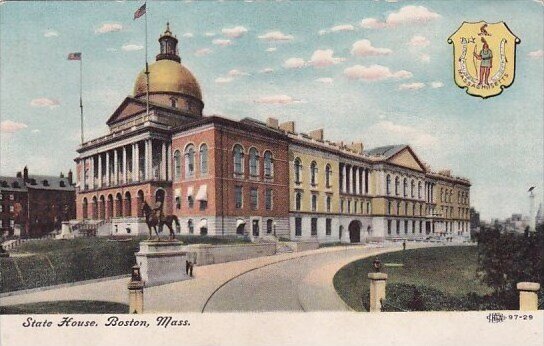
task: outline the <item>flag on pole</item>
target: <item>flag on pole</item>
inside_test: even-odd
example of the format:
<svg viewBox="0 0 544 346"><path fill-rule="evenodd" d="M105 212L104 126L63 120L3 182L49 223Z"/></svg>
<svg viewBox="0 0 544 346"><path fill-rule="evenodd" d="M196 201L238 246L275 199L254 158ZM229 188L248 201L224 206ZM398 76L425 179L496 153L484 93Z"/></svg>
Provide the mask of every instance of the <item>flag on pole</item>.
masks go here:
<svg viewBox="0 0 544 346"><path fill-rule="evenodd" d="M82 53L80 52L76 52L72 53L69 53L68 58L68 60L73 60L80 61L81 59L81 57Z"/></svg>
<svg viewBox="0 0 544 346"><path fill-rule="evenodd" d="M146 3L144 3L134 14L134 20L141 17L142 16L146 13Z"/></svg>

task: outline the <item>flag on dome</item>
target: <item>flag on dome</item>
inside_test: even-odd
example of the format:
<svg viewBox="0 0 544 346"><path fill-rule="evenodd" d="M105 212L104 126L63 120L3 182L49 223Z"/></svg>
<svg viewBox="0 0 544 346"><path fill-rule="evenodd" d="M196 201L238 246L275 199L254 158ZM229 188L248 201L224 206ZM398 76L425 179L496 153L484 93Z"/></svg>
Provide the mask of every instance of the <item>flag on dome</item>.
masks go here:
<svg viewBox="0 0 544 346"><path fill-rule="evenodd" d="M73 53L69 53L68 58L68 60L75 60L80 61L81 59L82 53L80 52L75 52Z"/></svg>
<svg viewBox="0 0 544 346"><path fill-rule="evenodd" d="M144 3L134 14L134 20L141 17L142 16L146 13L146 3Z"/></svg>

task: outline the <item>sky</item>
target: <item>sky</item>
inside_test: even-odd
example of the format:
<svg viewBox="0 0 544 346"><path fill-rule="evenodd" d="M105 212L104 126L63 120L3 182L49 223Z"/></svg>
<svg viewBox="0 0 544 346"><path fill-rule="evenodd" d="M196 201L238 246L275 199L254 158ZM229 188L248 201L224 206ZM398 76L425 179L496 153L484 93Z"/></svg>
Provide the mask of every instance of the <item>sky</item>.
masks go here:
<svg viewBox="0 0 544 346"><path fill-rule="evenodd" d="M537 186L537 206L544 194L544 58L544 3L540 0L496 1L410 1L406 0L330 1L151 1L147 2L149 62L158 54L158 38L169 20L172 32L178 37L182 63L189 68L200 82L207 115L216 114L235 119L276 117L281 121L294 120L299 133L324 127L326 138L335 141L362 141L367 149L387 144L410 144L421 160L436 170L451 169L454 174L471 180L471 205L480 211L483 219L508 217L513 213L528 213L527 188ZM75 168L74 160L80 140L79 95L79 63L66 60L69 52L83 52L83 96L86 139L107 133L105 122L125 97L131 94L136 75L145 65L145 18L133 20L133 14L143 1L61 2L0 2L0 175L13 175L27 164L31 173L58 174ZM504 21L521 42L517 47L515 83L500 95L485 100L467 95L453 80L453 49L446 40L465 21L493 22Z"/></svg>

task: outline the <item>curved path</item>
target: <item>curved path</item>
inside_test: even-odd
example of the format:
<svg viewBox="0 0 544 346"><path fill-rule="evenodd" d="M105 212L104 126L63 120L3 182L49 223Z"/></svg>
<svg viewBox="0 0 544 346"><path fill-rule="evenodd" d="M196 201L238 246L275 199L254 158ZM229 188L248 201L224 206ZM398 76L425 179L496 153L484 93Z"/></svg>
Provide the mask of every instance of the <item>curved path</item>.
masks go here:
<svg viewBox="0 0 544 346"><path fill-rule="evenodd" d="M382 248L363 246L340 246L296 253L289 253L200 267L196 267L194 279L163 285L146 288L144 292L144 312L202 312L225 311L295 311L350 310L335 292L332 281L334 274L343 266L355 260L401 249L399 244L391 244ZM74 285L7 296L3 295L0 299L0 305L10 305L46 301L81 299L98 300L128 303L127 278L122 278L90 283L78 283ZM429 244L411 244L410 248L429 246Z"/></svg>

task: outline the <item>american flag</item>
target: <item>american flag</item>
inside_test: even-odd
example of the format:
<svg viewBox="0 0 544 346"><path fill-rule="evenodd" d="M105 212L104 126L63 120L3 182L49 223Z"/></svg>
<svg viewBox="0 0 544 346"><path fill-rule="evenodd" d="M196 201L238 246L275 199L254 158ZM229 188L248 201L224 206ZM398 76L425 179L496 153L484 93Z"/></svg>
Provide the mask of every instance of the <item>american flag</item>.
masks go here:
<svg viewBox="0 0 544 346"><path fill-rule="evenodd" d="M75 52L73 53L69 53L68 58L68 60L76 60L80 61L81 59L82 53L80 52Z"/></svg>
<svg viewBox="0 0 544 346"><path fill-rule="evenodd" d="M141 17L142 16L146 13L146 3L144 3L134 14L134 20Z"/></svg>

